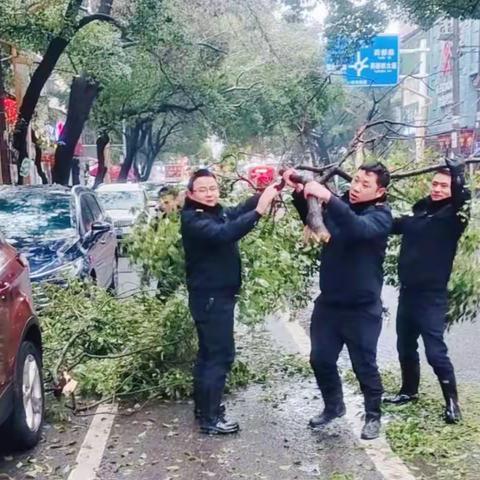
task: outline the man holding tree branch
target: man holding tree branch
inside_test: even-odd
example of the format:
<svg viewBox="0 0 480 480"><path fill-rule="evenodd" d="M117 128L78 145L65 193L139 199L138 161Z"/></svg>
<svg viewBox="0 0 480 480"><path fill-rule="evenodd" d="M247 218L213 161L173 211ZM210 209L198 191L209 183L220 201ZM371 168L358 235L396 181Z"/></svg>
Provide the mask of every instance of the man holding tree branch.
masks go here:
<svg viewBox="0 0 480 480"><path fill-rule="evenodd" d="M260 218L269 212L272 203L280 191L274 186L267 187L261 195L255 195L245 202L233 208L224 208L219 204L220 194L216 176L207 169L200 169L191 176L188 186L187 196L181 215L181 232L185 255L187 285L189 296L189 307L198 333L199 347L194 373L194 388L195 416L200 422L200 432L207 434L232 434L239 430L238 422L226 420L224 407L221 403L226 379L235 356L234 335L234 310L241 283L241 266L238 241L254 229Z"/></svg>
<svg viewBox="0 0 480 480"><path fill-rule="evenodd" d="M398 271L400 283L400 294L397 315L397 347L402 375L402 385L398 394L393 397L385 398L384 402L399 405L417 400L420 376L420 365L418 351L418 337L422 337L428 362L432 366L440 384L446 404L444 418L447 423L457 423L461 418L454 369L448 355L448 350L443 337L446 324L448 305L447 286L451 273L458 242L468 223L468 212L462 211L470 198L470 191L465 187L464 164L452 160L447 160L447 168L437 171L433 178L429 196L422 199L413 206L413 215L399 218L394 221L393 233L402 235L401 249L398 264Z"/></svg>
<svg viewBox="0 0 480 480"><path fill-rule="evenodd" d="M324 411L310 420L310 427L319 428L345 414L342 386L337 367L337 361L343 346L347 346L354 371L361 387L365 402L365 422L361 436L368 440L378 438L380 429L382 386L376 362L377 345L382 323L382 306L380 297L383 281L383 265L388 235L392 227L391 209L386 205L386 191L390 178L388 170L380 163L362 165L353 178L349 192L342 198L335 197L326 187L315 181L308 182L302 191L302 186L292 181L295 171L291 169L286 171L283 176L286 183L295 188L294 203L302 219L306 223L307 197L313 196L323 203L324 223L331 237L322 248L320 256L320 296L316 299L311 321L311 364L324 401Z"/></svg>

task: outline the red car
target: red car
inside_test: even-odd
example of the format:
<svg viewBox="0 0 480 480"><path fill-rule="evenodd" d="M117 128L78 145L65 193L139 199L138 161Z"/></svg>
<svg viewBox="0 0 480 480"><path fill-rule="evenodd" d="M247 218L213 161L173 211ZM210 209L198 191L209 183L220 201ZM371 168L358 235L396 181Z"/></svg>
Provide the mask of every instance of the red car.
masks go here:
<svg viewBox="0 0 480 480"><path fill-rule="evenodd" d="M8 441L8 447L19 449L31 448L39 441L44 414L44 394L42 372L42 345L40 328L33 307L28 262L0 235L0 439Z"/></svg>

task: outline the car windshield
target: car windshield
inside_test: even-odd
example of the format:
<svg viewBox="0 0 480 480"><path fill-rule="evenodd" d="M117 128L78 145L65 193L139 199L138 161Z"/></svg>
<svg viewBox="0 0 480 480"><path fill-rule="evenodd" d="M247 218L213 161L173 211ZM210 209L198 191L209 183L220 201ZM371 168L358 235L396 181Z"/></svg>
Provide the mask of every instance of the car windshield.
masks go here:
<svg viewBox="0 0 480 480"><path fill-rule="evenodd" d="M0 192L0 227L7 239L36 237L37 238L55 238L64 237L74 233L74 229L71 222L70 195L62 192L50 192L43 190L29 190L13 189Z"/></svg>
<svg viewBox="0 0 480 480"><path fill-rule="evenodd" d="M145 204L143 204L144 198L141 191L97 191L97 196L106 210L120 210L143 209Z"/></svg>

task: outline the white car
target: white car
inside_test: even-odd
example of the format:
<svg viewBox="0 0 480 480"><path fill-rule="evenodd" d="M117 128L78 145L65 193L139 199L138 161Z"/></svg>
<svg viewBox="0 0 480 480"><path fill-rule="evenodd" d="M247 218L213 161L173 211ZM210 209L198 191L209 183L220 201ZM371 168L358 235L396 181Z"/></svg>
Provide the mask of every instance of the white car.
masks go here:
<svg viewBox="0 0 480 480"><path fill-rule="evenodd" d="M133 183L116 183L114 184L103 184L96 189L97 196L107 214L113 222L118 240L130 233L135 223L144 217L147 221L148 215L147 195L142 185Z"/></svg>

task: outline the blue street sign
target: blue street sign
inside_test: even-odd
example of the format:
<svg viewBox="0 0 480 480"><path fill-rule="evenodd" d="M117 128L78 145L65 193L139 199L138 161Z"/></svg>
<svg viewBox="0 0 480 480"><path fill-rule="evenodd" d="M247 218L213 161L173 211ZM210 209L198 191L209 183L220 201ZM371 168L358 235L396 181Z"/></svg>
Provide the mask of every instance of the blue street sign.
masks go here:
<svg viewBox="0 0 480 480"><path fill-rule="evenodd" d="M380 35L373 38L369 44L361 48L347 61L342 60L342 56L341 51L346 42L337 41L336 45L327 52L327 71L331 72L336 71L344 74L347 84L354 86L371 86L375 87L384 86L393 86L398 83L399 75L399 39L397 35Z"/></svg>

